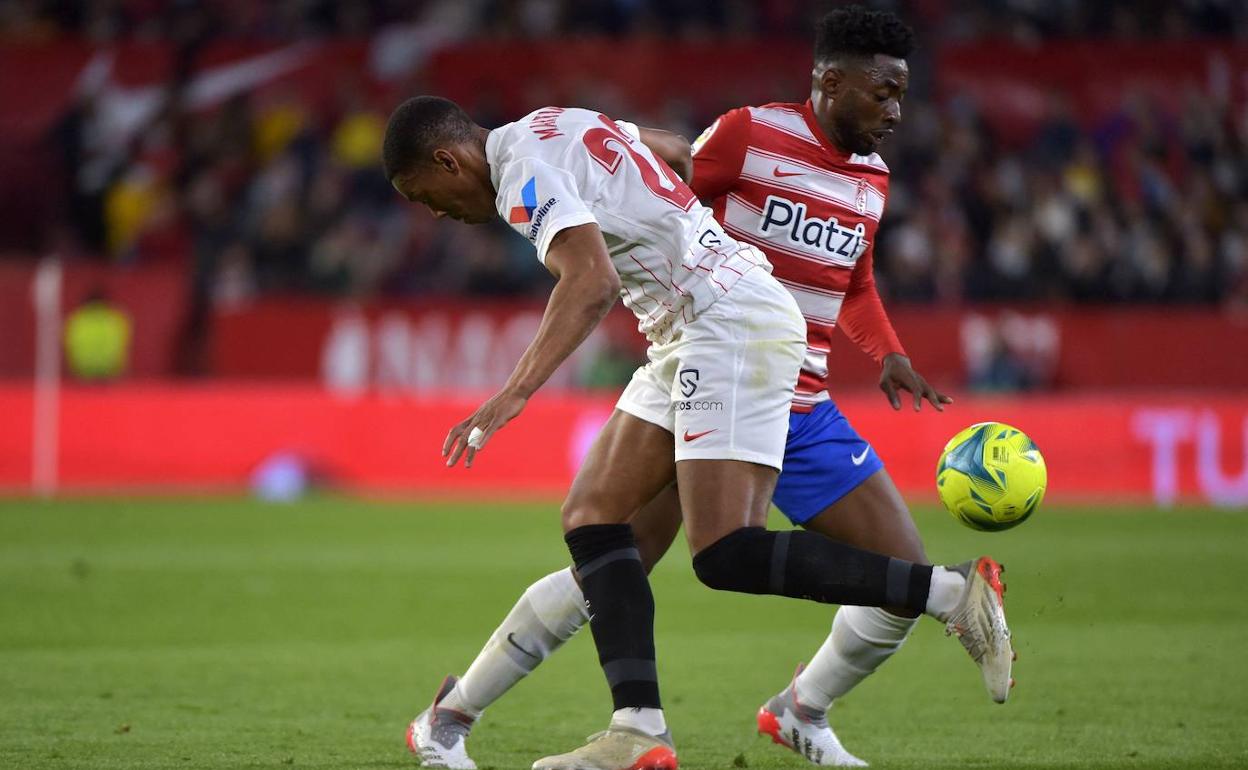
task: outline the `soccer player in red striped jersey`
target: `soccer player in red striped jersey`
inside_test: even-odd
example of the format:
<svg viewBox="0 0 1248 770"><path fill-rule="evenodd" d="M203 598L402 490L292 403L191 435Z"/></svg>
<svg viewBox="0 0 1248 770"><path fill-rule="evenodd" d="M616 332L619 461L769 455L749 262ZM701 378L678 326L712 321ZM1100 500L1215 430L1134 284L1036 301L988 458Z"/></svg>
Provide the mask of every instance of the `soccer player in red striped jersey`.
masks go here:
<svg viewBox="0 0 1248 770"><path fill-rule="evenodd" d="M912 33L895 15L850 7L828 14L818 27L810 98L804 103L778 103L734 109L720 117L692 146L693 188L734 238L758 246L772 262L775 277L795 296L808 324L808 345L795 395L784 468L772 500L793 522L837 540L899 558L927 564L925 551L908 509L877 456L829 398L827 354L837 326L882 367L880 385L895 410L903 405L898 390L910 391L916 412L926 398L938 411L951 402L913 369L882 305L873 276L874 241L888 194L889 169L876 151L899 122L909 76L906 58L912 49ZM758 713L759 730L817 763L819 746L828 764L854 765L857 759L842 748L827 724L827 709L898 650L917 621L917 614L903 608L844 606L835 614L829 638L789 687L766 703Z"/></svg>
<svg viewBox="0 0 1248 770"><path fill-rule="evenodd" d="M777 279L794 295L807 323L807 350L793 401L783 465L772 500L791 521L831 539L909 562L928 564L921 540L901 496L868 443L861 439L828 396L826 356L837 325L882 366L880 384L894 408L901 408L900 389L912 393L916 412L925 398L939 411L950 401L914 371L884 311L871 273L874 240L888 190L888 168L874 151L897 123L909 75L905 61L912 45L912 32L894 15L851 6L833 12L819 22L810 100L803 104L773 104L735 109L721 117L693 145L671 134L642 128L639 138L685 178L735 240L754 245L767 255ZM571 570L560 570L531 585L460 680L449 676L431 707L413 722L446 734L442 742L409 732L409 744L428 767L471 768L463 742L479 714L547 657L586 622L585 603ZM758 710L758 729L820 766L861 766L865 763L844 749L826 721L828 708L900 648L920 614L899 605L886 608L845 605L835 614L828 639L790 684ZM967 628L966 618L938 616L977 660L992 698L1003 703L1009 686L1010 644L999 595L983 597L991 619L988 630ZM652 566L669 547L681 522L679 497L672 485L630 519L643 563ZM965 599L971 586L1001 585L988 574L997 565L985 558L933 574L956 583L953 590Z"/></svg>

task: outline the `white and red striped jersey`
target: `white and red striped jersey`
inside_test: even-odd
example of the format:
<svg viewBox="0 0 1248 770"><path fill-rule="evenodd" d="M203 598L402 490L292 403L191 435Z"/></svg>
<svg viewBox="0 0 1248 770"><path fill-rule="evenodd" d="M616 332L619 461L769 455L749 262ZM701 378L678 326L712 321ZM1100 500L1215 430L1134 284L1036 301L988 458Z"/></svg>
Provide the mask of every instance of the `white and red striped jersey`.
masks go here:
<svg viewBox="0 0 1248 770"><path fill-rule="evenodd" d="M807 351L795 392L793 410L805 412L829 398L826 388L828 354L834 329L840 325L855 343L879 362L889 353L904 351L885 313L875 285L872 266L874 240L888 192L888 168L878 155L863 156L844 153L821 132L808 100L806 104L777 103L735 109L721 116L693 145L694 175L692 186L699 197L712 203L713 211L731 237L762 249L772 264L774 276L794 295L808 325Z"/></svg>
<svg viewBox="0 0 1248 770"><path fill-rule="evenodd" d="M665 343L732 287L745 272L755 268L771 269L759 250L733 240L687 186L640 141L637 127L585 109L547 107L490 132L485 146L500 215L536 246L538 258L543 262L556 232L579 224L597 223L621 282L622 301L638 318L639 330L653 342Z"/></svg>

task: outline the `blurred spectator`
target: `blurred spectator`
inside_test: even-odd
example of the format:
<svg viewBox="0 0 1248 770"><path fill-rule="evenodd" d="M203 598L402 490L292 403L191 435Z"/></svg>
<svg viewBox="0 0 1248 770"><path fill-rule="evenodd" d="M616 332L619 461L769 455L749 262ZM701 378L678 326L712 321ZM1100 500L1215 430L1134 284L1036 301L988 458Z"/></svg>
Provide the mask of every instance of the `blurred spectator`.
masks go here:
<svg viewBox="0 0 1248 770"><path fill-rule="evenodd" d="M305 292L358 298L453 293L488 296L539 293L551 282L525 242L504 225L474 229L434 218L398 198L379 171L377 157L388 110L402 94L420 88L421 66L440 42L462 38L636 37L694 41L759 37L789 41L807 36L810 21L828 6L814 0L696 2L533 0L339 0L262 4L225 0L185 3L156 0L0 0L0 40L81 39L101 46L118 40L171 41L179 64L168 86L140 99L113 81L108 60L92 61L49 142L61 156L61 223L46 229L42 248L137 263L185 261L193 282L190 335L202 338L213 306L245 303L256 296ZM1023 301L1248 303L1248 119L1217 91L1181 93L1181 109L1165 109L1143 91L1127 91L1106 119L1092 123L1059 91L1036 94L1036 128L1022 143L995 135L971 101L955 95L939 103L931 98L931 52L940 41L1006 37L1031 43L1070 37L1187 38L1248 33L1248 5L1230 0L1076 2L895 0L883 4L909 15L928 42L912 65L916 76L900 130L883 151L892 168L889 205L875 250L879 284L889 302ZM383 90L361 72L337 73L314 99L286 85L228 95L220 106L196 109L189 69L205 40L269 41L275 44L372 36L371 64L390 81ZM693 136L742 95L734 82L717 95L685 93L674 78L670 93L639 110L640 96L589 73L572 72L565 87L538 78L481 84L478 117L488 125L516 117L503 112L502 90L515 87L532 103L564 98ZM762 84L776 99L797 96L803 83Z"/></svg>
<svg viewBox="0 0 1248 770"><path fill-rule="evenodd" d="M968 387L972 390L982 392L1014 392L1028 390L1035 386L1034 380L1024 361L1012 351L1004 336L998 332L993 335L989 348L983 357L971 364L968 374Z"/></svg>

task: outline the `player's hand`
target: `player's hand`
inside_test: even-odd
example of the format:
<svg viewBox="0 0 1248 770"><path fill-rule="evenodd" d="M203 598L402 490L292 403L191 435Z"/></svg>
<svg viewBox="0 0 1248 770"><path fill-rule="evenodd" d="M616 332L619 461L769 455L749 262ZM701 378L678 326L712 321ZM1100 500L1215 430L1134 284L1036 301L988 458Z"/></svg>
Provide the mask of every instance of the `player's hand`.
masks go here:
<svg viewBox="0 0 1248 770"><path fill-rule="evenodd" d="M913 394L915 411L919 411L925 397L937 411L943 411L943 405L952 403L953 399L940 393L915 371L907 357L898 353L891 353L884 358L880 382L880 387L895 410L900 410L902 404L898 390L905 390Z"/></svg>
<svg viewBox="0 0 1248 770"><path fill-rule="evenodd" d="M526 404L528 399L503 389L480 406L470 417L454 426L449 432L442 449L442 456L447 458L447 467L453 467L466 452L465 466L471 468L477 452L481 450L492 435L521 412Z"/></svg>

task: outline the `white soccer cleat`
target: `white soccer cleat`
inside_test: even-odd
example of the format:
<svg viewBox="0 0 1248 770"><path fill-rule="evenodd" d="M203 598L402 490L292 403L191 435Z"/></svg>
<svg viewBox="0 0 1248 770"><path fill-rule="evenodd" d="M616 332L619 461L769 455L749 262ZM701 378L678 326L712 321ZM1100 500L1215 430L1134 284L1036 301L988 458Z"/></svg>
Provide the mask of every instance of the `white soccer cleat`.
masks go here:
<svg viewBox="0 0 1248 770"><path fill-rule="evenodd" d="M999 577L1005 568L989 557L982 557L950 568L966 577L966 583L961 599L946 623L946 634L956 636L981 670L984 685L995 702L1004 703L1014 682L1010 675L1014 654L1011 643L1011 633L1006 623L1003 596L1006 588Z"/></svg>
<svg viewBox="0 0 1248 770"><path fill-rule="evenodd" d="M757 721L759 734L769 735L774 743L785 746L815 765L839 767L867 767L868 763L852 754L845 749L827 722L826 712L803 706L797 699L795 687L791 682L789 687L771 699L758 710ZM794 678L800 673L803 667L799 666Z"/></svg>
<svg viewBox="0 0 1248 770"><path fill-rule="evenodd" d="M668 733L658 737L627 728L613 727L605 731L590 736L586 745L568 753L544 758L537 761L532 766L533 770L677 770L678 764L675 751Z"/></svg>
<svg viewBox="0 0 1248 770"><path fill-rule="evenodd" d="M419 758L422 767L452 770L476 770L477 766L466 752L466 740L474 721L471 717L450 709L437 707L439 703L451 692L457 681L456 676L448 676L443 682L430 707L423 712L409 725L406 736L407 747Z"/></svg>

